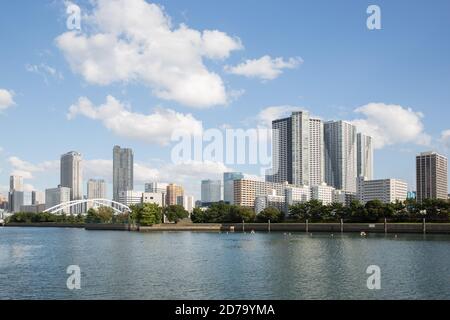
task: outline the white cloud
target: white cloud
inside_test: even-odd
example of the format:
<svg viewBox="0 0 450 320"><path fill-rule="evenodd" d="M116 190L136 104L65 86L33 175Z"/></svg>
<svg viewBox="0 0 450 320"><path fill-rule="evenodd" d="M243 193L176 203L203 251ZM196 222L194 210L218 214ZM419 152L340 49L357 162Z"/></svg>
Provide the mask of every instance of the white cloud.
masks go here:
<svg viewBox="0 0 450 320"><path fill-rule="evenodd" d="M355 109L355 112L365 116L365 118L351 121L358 129L358 131L370 135L374 138L374 142L375 148L382 148L386 146L405 143L411 143L421 145L429 145L431 141L431 137L425 133L422 120L424 116L422 113L414 111L410 108L403 107L399 105L390 105L382 103L371 103Z"/></svg>
<svg viewBox="0 0 450 320"><path fill-rule="evenodd" d="M21 176L25 179L34 179L34 173L52 171L59 169L59 161L47 161L37 164L33 164L29 162L23 160L15 156L13 156L8 158L8 163L12 166L13 170L11 174Z"/></svg>
<svg viewBox="0 0 450 320"><path fill-rule="evenodd" d="M450 149L450 129L443 131L441 135L441 140L444 145L446 148Z"/></svg>
<svg viewBox="0 0 450 320"><path fill-rule="evenodd" d="M278 58L272 58L267 55L257 59L251 60L247 60L243 63L236 66L225 66L225 71L232 74L240 75L251 78L258 78L262 80L271 80L275 79L283 73L283 69L294 69L303 63L302 59L297 57L286 60L280 57Z"/></svg>
<svg viewBox="0 0 450 320"><path fill-rule="evenodd" d="M34 73L39 75L43 77L46 84L47 82L48 84L48 78L49 76L59 80L63 79L63 74L54 68L44 63L39 64L41 65L37 65L27 64L25 67L28 72Z"/></svg>
<svg viewBox="0 0 450 320"><path fill-rule="evenodd" d="M70 107L68 115L69 120L73 119L78 115L82 115L88 118L101 121L104 126L119 136L135 139L150 143L156 143L162 145L167 145L170 141L172 134L175 130L181 130L195 135L202 134L202 123L194 118L191 114L182 114L170 109L156 108L152 114L145 114L135 113L131 111L130 107L123 104L112 96L108 96L105 104L95 107L90 100L84 97L79 98L78 102Z"/></svg>
<svg viewBox="0 0 450 320"><path fill-rule="evenodd" d="M93 13L87 14L83 22L83 29L91 32L66 32L56 38L56 44L63 53L71 68L74 72L82 75L86 81L92 84L107 85L117 82L137 82L147 84L156 96L163 99L176 101L182 104L199 108L205 108L228 103L228 96L223 81L219 75L207 69L204 63L204 58L222 60L228 57L232 51L242 49L241 41L217 30L198 31L190 28L183 24L175 28L162 7L142 0L99 0L94 3Z"/></svg>
<svg viewBox="0 0 450 320"><path fill-rule="evenodd" d="M14 97L14 93L13 91L9 91L5 89L0 89L0 112L3 110L5 110L10 107L14 106L15 104L13 97Z"/></svg>

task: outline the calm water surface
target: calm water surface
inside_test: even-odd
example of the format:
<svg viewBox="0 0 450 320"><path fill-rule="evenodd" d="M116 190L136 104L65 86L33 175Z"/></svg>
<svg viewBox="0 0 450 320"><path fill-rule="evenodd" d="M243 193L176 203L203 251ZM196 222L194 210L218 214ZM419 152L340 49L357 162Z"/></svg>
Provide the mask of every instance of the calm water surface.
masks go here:
<svg viewBox="0 0 450 320"><path fill-rule="evenodd" d="M356 235L315 234L311 236L301 233L288 236L281 233L234 234L198 233L158 233L144 234L124 232L86 231L82 229L0 228L0 299L450 299L450 236L400 235L397 239L392 235L371 235L364 239ZM66 288L66 270L69 265L79 265L82 271L81 290L71 291ZM378 265L382 272L382 289L378 291L368 291L366 268L371 265Z"/></svg>

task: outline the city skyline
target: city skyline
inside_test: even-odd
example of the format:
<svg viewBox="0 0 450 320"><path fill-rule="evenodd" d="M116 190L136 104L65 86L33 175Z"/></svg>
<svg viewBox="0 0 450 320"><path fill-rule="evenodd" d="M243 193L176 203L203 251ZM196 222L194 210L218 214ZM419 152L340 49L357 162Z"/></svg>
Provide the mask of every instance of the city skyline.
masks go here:
<svg viewBox="0 0 450 320"><path fill-rule="evenodd" d="M153 9L144 11L155 23L169 29L167 43L173 44L181 23L203 39L203 49L187 44L185 49L192 53L195 69L177 59L168 62L161 53L153 58L164 67L171 64L183 70L183 77L158 79L168 70L146 69L142 72L127 66L125 74L119 74L107 57L93 55L90 46L79 55L97 66L105 78L77 67L75 45L96 35L89 33L88 20L81 20L82 31L69 31L66 24L67 16L64 3L28 4L29 11L44 17L46 28L34 28L33 19L16 3L6 3L0 21L0 36L5 42L5 49L0 54L0 68L6 77L0 78L0 118L6 137L0 144L0 194L7 195L9 175L23 175L25 190L42 190L59 185L59 156L73 149L83 155L84 169L83 189L89 179L105 179L109 194L113 191L111 148L115 145L127 146L135 151L134 172L135 189L144 190L144 184L150 181L172 182L184 186L186 193L200 198L200 180L221 180L224 172L233 171L259 175L260 166L194 161L188 164L172 163L170 136L175 127L185 128L194 134L203 129L271 127L271 121L287 116L294 111L308 110L312 116L324 120L344 120L355 124L363 133L373 136L376 149L374 159L375 179L394 178L406 180L411 190L415 189L415 155L432 149L448 157L450 144L449 111L448 107L450 75L441 71L450 69L446 58L450 53L450 44L425 38L432 34L437 38L445 38L450 22L433 18L436 13L450 10L449 2L437 1L433 10L421 3L379 1L384 14L383 30L371 32L365 28L367 6L330 3L319 23L306 12L322 12L320 4L291 3L276 7L280 16L273 24L286 32L283 38L259 19L247 19L252 13L261 18L269 18L275 2L261 3L259 13L254 13L254 3L241 4L238 17L233 4L185 3L162 1L155 5L133 0L130 5ZM85 14L99 13L93 23L100 25L105 22L99 18L106 8L107 2L74 1ZM193 80L186 78L186 74L205 74L217 90L212 90L202 82L195 82L200 90L189 95L178 92ZM427 24L405 26L402 18L405 4L408 8L409 20L424 18ZM215 36L225 41L228 46L214 47ZM133 33L127 20L122 20L125 34ZM379 46L391 43L391 52L380 52ZM337 41L342 45L330 51L329 44ZM417 44L426 47L428 51L412 50ZM22 41L13 42L10 32ZM259 36L262 30L267 31L264 40ZM152 16L163 11L166 17ZM122 66L125 62L118 57L116 62ZM114 35L104 24L104 32ZM172 24L167 28L167 17L171 18ZM413 61L421 61L420 69ZM127 43L130 50L136 43ZM145 65L146 59L136 65ZM153 25L147 26L152 33Z"/></svg>

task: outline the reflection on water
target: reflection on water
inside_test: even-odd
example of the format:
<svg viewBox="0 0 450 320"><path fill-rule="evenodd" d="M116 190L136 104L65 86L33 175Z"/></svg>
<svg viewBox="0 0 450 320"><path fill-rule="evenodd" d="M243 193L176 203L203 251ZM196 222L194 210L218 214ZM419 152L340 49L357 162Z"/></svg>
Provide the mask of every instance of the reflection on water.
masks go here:
<svg viewBox="0 0 450 320"><path fill-rule="evenodd" d="M370 235L366 238L355 235L261 233L254 234L230 233L156 233L144 234L124 232L99 232L76 229L0 228L0 299L275 299L450 299L450 236L394 235ZM71 291L66 288L66 268L70 265L79 265L82 272L82 290ZM382 289L378 291L368 291L366 268L371 265L379 265L382 272Z"/></svg>

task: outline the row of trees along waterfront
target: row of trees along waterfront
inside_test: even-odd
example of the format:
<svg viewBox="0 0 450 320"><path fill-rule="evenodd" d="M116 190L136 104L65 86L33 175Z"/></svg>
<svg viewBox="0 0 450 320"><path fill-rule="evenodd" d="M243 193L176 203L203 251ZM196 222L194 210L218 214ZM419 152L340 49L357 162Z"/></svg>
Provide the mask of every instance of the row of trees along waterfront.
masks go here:
<svg viewBox="0 0 450 320"><path fill-rule="evenodd" d="M357 201L351 202L348 207L338 203L323 205L320 201L314 200L304 203L300 203L290 206L287 216L277 208L269 207L256 216L252 209L228 204L222 202L213 204L206 210L195 208L191 217L193 223L218 223L265 222L269 220L274 223L281 222L303 222L307 220L311 222L338 222L342 219L346 222L380 222L387 218L390 222L420 222L424 217L430 222L450 222L450 200L435 200L427 199L421 203L411 200L387 204L377 200L368 202L364 205ZM133 223L145 226L163 223L163 215L170 222L176 223L189 217L188 212L181 206L175 205L162 208L156 204L140 204L131 206L131 213L121 214L114 214L113 209L108 207L92 208L88 210L87 215L56 215L48 213L28 213L24 212L16 213L10 217L7 222L14 223L70 223L74 224L87 223L114 223L118 224Z"/></svg>

